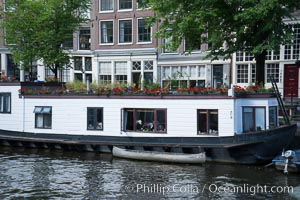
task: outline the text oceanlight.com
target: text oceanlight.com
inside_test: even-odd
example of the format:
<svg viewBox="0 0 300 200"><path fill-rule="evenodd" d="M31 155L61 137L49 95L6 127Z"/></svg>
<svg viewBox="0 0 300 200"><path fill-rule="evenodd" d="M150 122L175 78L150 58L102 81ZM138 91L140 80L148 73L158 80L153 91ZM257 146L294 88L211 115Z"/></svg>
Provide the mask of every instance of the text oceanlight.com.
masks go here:
<svg viewBox="0 0 300 200"><path fill-rule="evenodd" d="M237 186L229 185L222 186L215 184L205 184L201 186L192 184L181 185L179 184L170 185L156 184L137 184L135 185L128 186L127 185L125 189L129 192L142 193L158 193L162 194L173 193L202 193L206 192L215 193L241 193L239 194L246 193L252 195L263 193L293 193L293 186L278 186L258 185L260 184L253 185L245 184Z"/></svg>

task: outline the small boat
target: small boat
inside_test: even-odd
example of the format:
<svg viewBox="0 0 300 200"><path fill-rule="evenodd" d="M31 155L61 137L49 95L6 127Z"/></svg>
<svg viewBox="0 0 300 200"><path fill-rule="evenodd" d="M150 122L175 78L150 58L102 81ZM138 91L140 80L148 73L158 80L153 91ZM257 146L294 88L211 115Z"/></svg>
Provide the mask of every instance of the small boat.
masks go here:
<svg viewBox="0 0 300 200"><path fill-rule="evenodd" d="M283 173L294 172L300 172L300 149L295 149L297 150L293 150L283 151L281 155L279 155L272 160L272 161L275 165L275 168L278 170L285 172Z"/></svg>
<svg viewBox="0 0 300 200"><path fill-rule="evenodd" d="M178 163L193 164L197 164L204 163L206 159L205 152L203 152L195 154L177 153L169 152L147 151L135 150L125 149L119 148L114 146L112 152L113 156L121 158L133 159L137 160L154 161L165 162Z"/></svg>

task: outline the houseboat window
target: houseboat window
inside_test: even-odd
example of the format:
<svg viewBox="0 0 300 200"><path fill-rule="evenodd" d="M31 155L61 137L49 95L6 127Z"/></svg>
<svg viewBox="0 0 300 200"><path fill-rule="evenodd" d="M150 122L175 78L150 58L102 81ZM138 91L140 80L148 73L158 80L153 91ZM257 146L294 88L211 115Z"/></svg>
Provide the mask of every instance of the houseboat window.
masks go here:
<svg viewBox="0 0 300 200"><path fill-rule="evenodd" d="M271 107L269 107L269 128L273 128L277 127L277 107L273 106Z"/></svg>
<svg viewBox="0 0 300 200"><path fill-rule="evenodd" d="M0 113L11 113L11 94L9 93L0 93Z"/></svg>
<svg viewBox="0 0 300 200"><path fill-rule="evenodd" d="M87 108L87 130L103 130L103 108Z"/></svg>
<svg viewBox="0 0 300 200"><path fill-rule="evenodd" d="M34 110L35 116L35 128L51 129L52 127L52 107L48 106L36 106Z"/></svg>
<svg viewBox="0 0 300 200"><path fill-rule="evenodd" d="M148 132L155 132L157 133L166 132L166 110L164 109L124 109L123 112L123 120L122 118L123 126L122 130L127 131Z"/></svg>
<svg viewBox="0 0 300 200"><path fill-rule="evenodd" d="M265 108L263 107L244 107L243 110L243 132L257 131L261 130L265 130Z"/></svg>
<svg viewBox="0 0 300 200"><path fill-rule="evenodd" d="M210 110L200 109L198 110L197 111L197 118L198 134L208 134L217 135L218 133L218 110Z"/></svg>

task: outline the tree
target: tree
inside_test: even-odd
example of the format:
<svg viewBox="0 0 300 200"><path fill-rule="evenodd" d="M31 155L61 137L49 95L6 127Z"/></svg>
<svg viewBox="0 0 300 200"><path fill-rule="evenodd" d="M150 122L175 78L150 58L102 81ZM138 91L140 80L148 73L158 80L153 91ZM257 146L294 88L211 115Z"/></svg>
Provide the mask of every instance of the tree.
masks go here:
<svg viewBox="0 0 300 200"><path fill-rule="evenodd" d="M199 36L202 42L210 44L207 58L217 59L220 56L224 58L230 58L233 52L242 51L253 54L256 61L256 83L264 83L265 71L265 58L268 50L278 50L280 45L290 43L292 30L290 26L284 23L282 19L289 18L293 18L292 14L300 5L298 1L292 0L197 0L145 0L144 4L150 7L157 14L149 20L153 23L159 19L163 19L155 36L163 38L171 38L171 42L167 44L169 48L176 49L184 39L191 41L198 41Z"/></svg>
<svg viewBox="0 0 300 200"><path fill-rule="evenodd" d="M27 68L31 66L33 61L40 59L43 61L44 65L49 67L54 74L56 79L57 77L58 70L70 64L69 52L64 49L63 46L64 42L70 38L80 24L83 23L88 22L87 13L90 7L90 0L21 0L6 0L5 7L2 12L2 25L5 31L4 37L13 55L14 61L22 64L22 67Z"/></svg>

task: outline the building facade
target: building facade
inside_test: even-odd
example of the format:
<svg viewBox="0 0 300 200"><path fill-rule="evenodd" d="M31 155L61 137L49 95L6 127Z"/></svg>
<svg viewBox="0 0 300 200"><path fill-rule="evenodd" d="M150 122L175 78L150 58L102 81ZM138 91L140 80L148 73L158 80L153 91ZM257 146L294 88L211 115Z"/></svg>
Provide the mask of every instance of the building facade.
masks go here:
<svg viewBox="0 0 300 200"><path fill-rule="evenodd" d="M139 6L139 0L98 0L92 2L91 10L89 14L91 21L86 24L82 24L74 34L73 41L70 42L68 49L72 57L72 68L62 70L59 74L62 81L68 81L77 80L95 82L100 85L104 85L117 83L124 84L132 84L138 87L143 87L151 83L157 83L165 87L175 88L182 87L226 87L232 84L247 86L255 82L255 61L252 55L244 52L237 52L232 55L232 59L212 61L204 58L207 54L208 44L193 44L193 50L189 55L185 54L191 43L184 40L176 51L156 47L162 46L168 39L162 40L153 36L160 24L159 21L150 27L146 24L146 17L155 15L151 9L142 10ZM299 70L295 63L299 57L300 51L300 27L297 20L285 22L292 25L296 34L291 45L283 45L276 51L268 52L266 63L266 88L271 86L267 78L270 74L274 77L282 94L286 97L299 97ZM14 76L20 79L20 71L18 65L14 63L11 55L2 38L0 42L1 64L1 76ZM25 76L25 81L30 79L44 81L49 77L53 76L52 72L38 62L30 69L25 69L24 75L21 70L21 75ZM4 34L2 29L0 34Z"/></svg>

